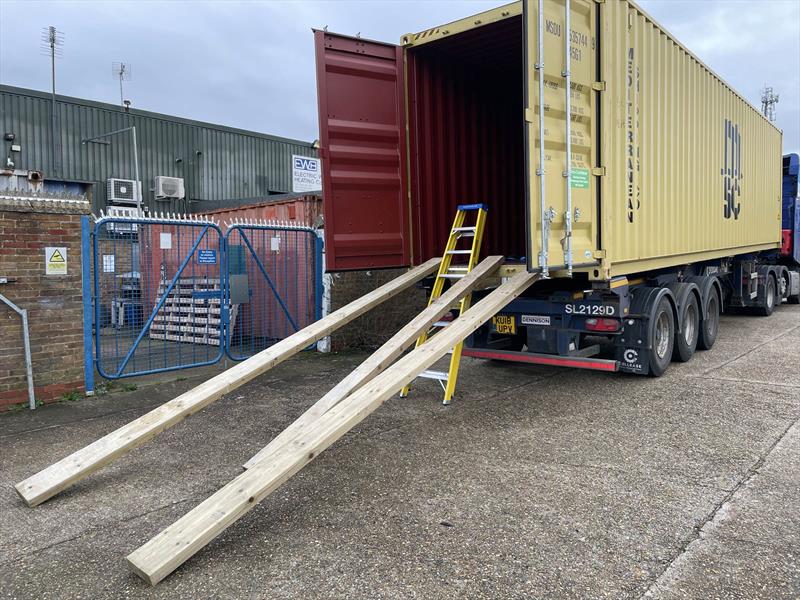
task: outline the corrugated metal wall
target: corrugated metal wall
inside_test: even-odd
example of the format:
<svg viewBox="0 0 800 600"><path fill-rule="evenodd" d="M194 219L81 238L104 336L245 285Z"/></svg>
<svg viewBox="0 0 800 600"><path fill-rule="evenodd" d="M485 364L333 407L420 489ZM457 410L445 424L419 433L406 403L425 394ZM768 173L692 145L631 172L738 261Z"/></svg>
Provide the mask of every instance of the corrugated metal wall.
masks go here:
<svg viewBox="0 0 800 600"><path fill-rule="evenodd" d="M522 61L521 19L509 19L410 50L407 55L408 77L412 212L412 235L414 242L414 259L417 264L440 254L449 234L457 204L484 202L489 208L483 246L484 254L505 254L509 259L525 256L525 242L522 108L523 104L521 79Z"/></svg>
<svg viewBox="0 0 800 600"><path fill-rule="evenodd" d="M14 133L22 151L11 155L17 169L42 170L47 179L79 180L93 183L93 211L106 207L106 179L113 177L134 179L132 145L128 133L109 138L110 144L81 144L81 139L132 126L136 127L144 205L154 210L176 212L203 212L216 208L215 203L234 199L244 202L262 199L271 194L291 192L291 155L317 156L309 143L132 109L129 113L114 105L60 96L56 97L61 143L61 170L53 164L51 136L51 103L49 94L0 85L0 133ZM152 190L153 178L158 175L184 178L187 200L156 201ZM3 165L11 142L4 142Z"/></svg>
<svg viewBox="0 0 800 600"><path fill-rule="evenodd" d="M246 222L277 221L286 222L293 226L319 227L322 219L322 196L317 194L299 194L292 194L262 203L252 203L205 212L203 214L210 217L218 223L224 232L237 220Z"/></svg>
<svg viewBox="0 0 800 600"><path fill-rule="evenodd" d="M653 268L661 265L767 246L777 247L780 239L781 133L753 107L671 37L632 2L610 2L601 6L603 25L601 36L603 79L609 83L604 102L603 164L610 168L603 182L603 244L617 273Z"/></svg>

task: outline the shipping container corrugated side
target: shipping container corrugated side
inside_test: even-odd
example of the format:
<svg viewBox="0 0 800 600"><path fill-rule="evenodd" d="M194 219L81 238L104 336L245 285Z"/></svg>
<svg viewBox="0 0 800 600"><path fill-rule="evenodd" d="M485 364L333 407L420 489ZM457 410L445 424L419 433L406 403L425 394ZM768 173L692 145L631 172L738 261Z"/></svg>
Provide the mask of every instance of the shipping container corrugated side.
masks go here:
<svg viewBox="0 0 800 600"><path fill-rule="evenodd" d="M224 234L229 225L237 221L251 222L274 221L286 222L293 226L318 227L322 214L322 199L319 194L288 194L284 197L275 200L271 199L264 202L250 203L198 213L211 218L219 224Z"/></svg>
<svg viewBox="0 0 800 600"><path fill-rule="evenodd" d="M565 264L567 195L565 71L570 71L572 248L575 267L598 279L780 247L781 133L753 107L631 1L570 0L569 57L568 65L564 0L545 0L543 19L544 208L554 210L547 247L549 265L557 271ZM440 253L457 203L486 202L490 208L485 251L522 259L535 271L541 250L539 83L538 6L519 2L402 38L402 47L318 31L316 35L327 245L331 270L412 265Z"/></svg>

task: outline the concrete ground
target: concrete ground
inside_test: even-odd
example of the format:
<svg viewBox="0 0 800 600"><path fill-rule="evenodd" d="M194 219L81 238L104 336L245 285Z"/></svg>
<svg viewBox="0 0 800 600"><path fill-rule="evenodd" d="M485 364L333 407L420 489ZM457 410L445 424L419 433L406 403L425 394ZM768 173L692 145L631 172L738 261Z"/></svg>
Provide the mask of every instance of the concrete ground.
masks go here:
<svg viewBox="0 0 800 600"><path fill-rule="evenodd" d="M800 306L783 306L770 318L726 316L715 348L684 364L674 364L662 379L464 360L457 402L443 408L435 382L421 381L408 399L393 399L153 589L127 570L123 558L240 472L240 465L357 364L363 355L301 355L248 384L35 510L24 507L11 485L197 383L195 379L162 383L69 404L0 416L0 596L15 598L515 598L798 598L800 590Z"/></svg>

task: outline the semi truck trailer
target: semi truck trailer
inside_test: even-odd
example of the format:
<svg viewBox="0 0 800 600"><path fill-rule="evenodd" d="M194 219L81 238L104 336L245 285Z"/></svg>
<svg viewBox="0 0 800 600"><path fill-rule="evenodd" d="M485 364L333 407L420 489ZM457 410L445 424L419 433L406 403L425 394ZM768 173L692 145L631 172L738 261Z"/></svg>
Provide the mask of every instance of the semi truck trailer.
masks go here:
<svg viewBox="0 0 800 600"><path fill-rule="evenodd" d="M713 347L723 310L769 315L782 302L800 300L796 210L789 222L781 174L797 173L797 157L781 160L782 132L632 0L525 0L402 37L398 45L315 30L327 268L333 271L414 266L439 254L457 204L484 203L490 210L484 236L484 253L505 255L504 276L523 269L543 276L471 336L465 356L661 376L672 361L689 361L696 351Z"/></svg>

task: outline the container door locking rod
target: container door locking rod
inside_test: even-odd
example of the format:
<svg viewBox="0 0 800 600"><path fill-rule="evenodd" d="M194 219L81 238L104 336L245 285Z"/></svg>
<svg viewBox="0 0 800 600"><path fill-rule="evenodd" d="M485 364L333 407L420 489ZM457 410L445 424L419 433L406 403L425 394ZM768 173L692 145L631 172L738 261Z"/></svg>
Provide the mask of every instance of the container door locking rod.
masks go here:
<svg viewBox="0 0 800 600"><path fill-rule="evenodd" d="M544 110L544 79L545 75L544 64L544 28L545 22L543 0L538 0L538 54L535 68L539 73L539 95L538 99L539 117L539 166L536 173L539 178L540 211L541 227L541 249L538 257L543 279L549 277L548 258L548 250L550 227L553 216L552 208L546 211L545 194L545 156L544 145L545 141Z"/></svg>
<svg viewBox="0 0 800 600"><path fill-rule="evenodd" d="M566 125L565 166L564 174L566 185L565 235L563 244L564 256L564 261L570 277L573 275L572 232L572 206L571 183L571 75L570 71L571 65L571 47L570 0L565 0L565 32L564 36L565 48L565 67L562 73L565 83L565 121Z"/></svg>

